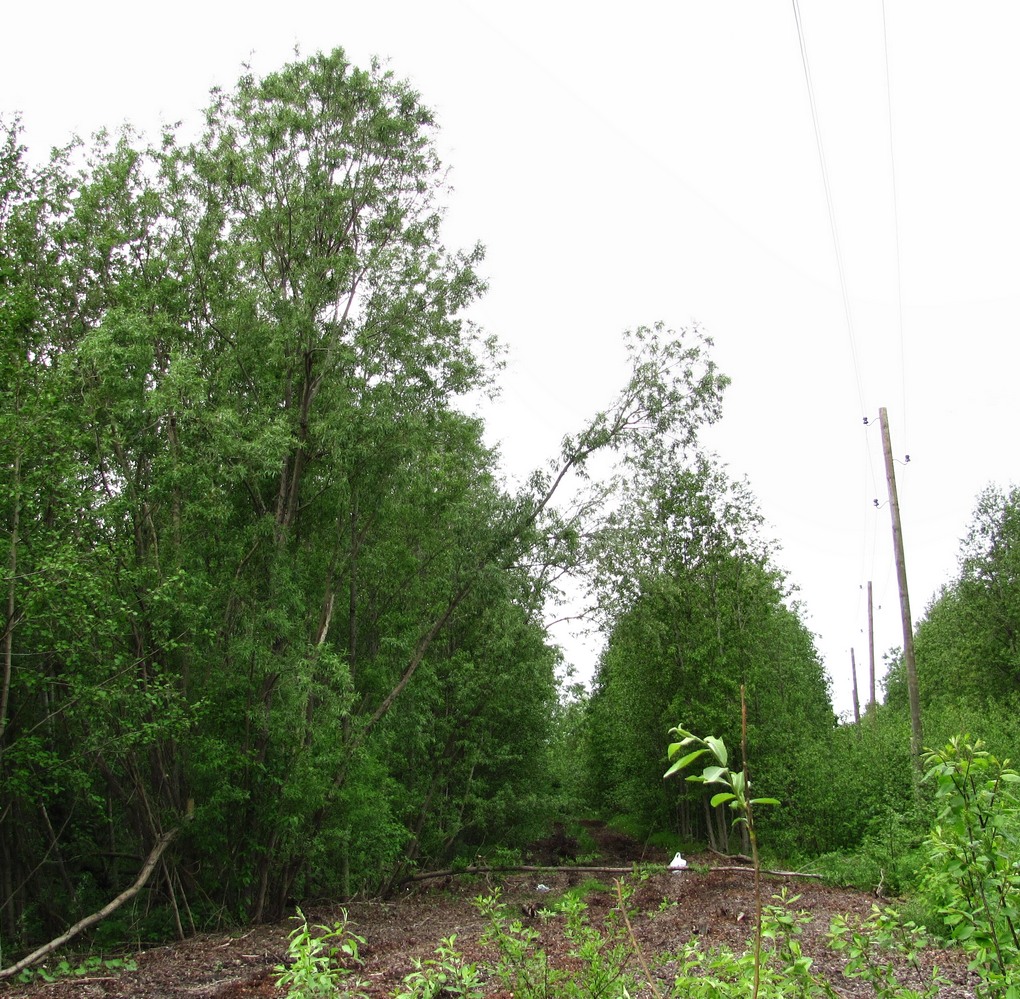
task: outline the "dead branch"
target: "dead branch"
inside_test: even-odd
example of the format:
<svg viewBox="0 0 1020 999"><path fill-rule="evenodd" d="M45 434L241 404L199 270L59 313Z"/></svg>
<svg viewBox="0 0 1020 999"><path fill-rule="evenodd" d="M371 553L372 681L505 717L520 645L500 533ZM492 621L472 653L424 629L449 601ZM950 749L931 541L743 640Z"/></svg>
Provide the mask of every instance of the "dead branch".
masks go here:
<svg viewBox="0 0 1020 999"><path fill-rule="evenodd" d="M636 954L645 976L645 980L656 999L663 999L648 965L642 949L638 943L627 910L623 893L621 880L616 880L615 884L619 910L625 924L633 953Z"/></svg>
<svg viewBox="0 0 1020 999"><path fill-rule="evenodd" d="M709 851L724 860L737 860L745 862L749 864L753 863L753 859L747 855L741 854L729 854L723 853L709 846Z"/></svg>
<svg viewBox="0 0 1020 999"><path fill-rule="evenodd" d="M174 829L161 835L146 859L135 882L103 908L79 921L64 933L11 966L0 970L0 981L13 976L64 945L79 933L104 919L139 892L143 888L166 848L179 830Z"/></svg>
<svg viewBox="0 0 1020 999"><path fill-rule="evenodd" d="M502 866L470 866L462 868L416 873L403 879L396 884L404 884L438 878L472 874L507 873L561 873L570 872L620 874L631 874L634 870L634 865L626 867L582 866L500 865Z"/></svg>
<svg viewBox="0 0 1020 999"><path fill-rule="evenodd" d="M794 877L818 879L824 878L819 874L800 872L767 869L763 869L758 873L762 874L781 877ZM754 869L750 867L734 866L717 866L709 869L715 872L736 872L754 874Z"/></svg>
<svg viewBox="0 0 1020 999"><path fill-rule="evenodd" d="M462 868L423 872L417 873L404 878L396 884L401 885L444 877L452 877L460 875L481 875L493 873L561 873L572 872L610 874L621 875L634 873L635 865L626 867L584 866L499 865L501 866L470 866ZM759 873L775 876L812 878L821 879L822 875L778 870L763 870ZM709 871L753 873L753 868L736 866L717 866L709 868Z"/></svg>

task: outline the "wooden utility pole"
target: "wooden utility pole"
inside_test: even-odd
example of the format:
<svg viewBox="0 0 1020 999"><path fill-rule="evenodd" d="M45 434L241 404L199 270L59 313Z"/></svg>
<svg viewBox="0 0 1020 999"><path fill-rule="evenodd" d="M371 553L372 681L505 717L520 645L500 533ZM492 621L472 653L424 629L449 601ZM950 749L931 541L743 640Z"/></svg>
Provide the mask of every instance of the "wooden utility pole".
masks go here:
<svg viewBox="0 0 1020 999"><path fill-rule="evenodd" d="M859 724L860 720L860 709L858 691L857 675L854 649L851 648L852 692L853 700L854 718L855 724Z"/></svg>
<svg viewBox="0 0 1020 999"><path fill-rule="evenodd" d="M873 712L876 705L876 673L873 605L873 582L869 580L867 586L868 620L869 659L870 673L870 680L868 710Z"/></svg>
<svg viewBox="0 0 1020 999"><path fill-rule="evenodd" d="M888 486L892 525L894 550L899 588L904 645L903 652L906 669L911 723L911 754L915 767L919 768L923 740L918 683L914 653L912 621L910 611L902 532L887 413L883 406L879 412Z"/></svg>

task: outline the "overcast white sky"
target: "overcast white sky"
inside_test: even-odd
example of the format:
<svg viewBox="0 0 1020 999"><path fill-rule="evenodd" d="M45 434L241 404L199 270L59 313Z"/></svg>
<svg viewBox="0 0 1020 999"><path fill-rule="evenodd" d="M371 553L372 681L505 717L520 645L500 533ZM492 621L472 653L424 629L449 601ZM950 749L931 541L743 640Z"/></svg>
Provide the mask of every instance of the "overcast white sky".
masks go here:
<svg viewBox="0 0 1020 999"><path fill-rule="evenodd" d="M865 583L874 582L878 655L902 642L878 418L879 406L889 410L897 468L914 619L951 574L978 492L989 483L1011 484L1017 476L1020 231L1020 5L1009 1L887 0L888 92L882 0L802 0L801 10L844 265L855 339L848 332L792 4L778 0L634 2L600 11L594 4L488 0L246 3L185 0L172 4L50 1L6 10L0 77L0 113L23 111L27 140L36 155L71 135L128 121L154 134L160 121L195 120L211 85L231 86L246 59L261 73L283 64L298 43L304 53L341 46L360 64L379 54L439 113L443 157L452 168L451 243L485 242L490 292L473 316L511 350L502 401L487 416L512 474L535 467L622 383L620 331L661 319L674 328L698 322L716 342L716 360L732 378L723 421L709 439L735 476L748 475L834 681L837 709L849 711L849 648L867 675ZM898 268L893 191L894 162L900 237Z"/></svg>

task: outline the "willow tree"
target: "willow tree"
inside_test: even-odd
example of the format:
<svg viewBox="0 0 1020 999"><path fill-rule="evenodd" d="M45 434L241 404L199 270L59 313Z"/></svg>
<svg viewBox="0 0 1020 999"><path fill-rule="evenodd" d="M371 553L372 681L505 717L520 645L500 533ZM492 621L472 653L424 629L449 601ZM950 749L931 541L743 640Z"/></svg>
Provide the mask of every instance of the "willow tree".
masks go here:
<svg viewBox="0 0 1020 999"><path fill-rule="evenodd" d="M199 138L186 142L169 129L156 149L143 149L132 134L100 140L33 175L11 151L4 161L2 315L21 338L4 356L7 481L0 501L7 528L4 712L0 712L0 844L19 861L0 901L8 926L54 927L135 877L137 864L170 829L181 829L152 883L180 933L209 914L277 915L293 892L345 892L387 884L399 869L507 835L534 816L555 692L556 653L545 636L542 607L558 576L582 559L591 510L558 511L554 499L562 482L601 451L637 454L663 438L688 440L718 416L722 380L701 341L657 326L628 336L629 368L619 396L579 428L515 495L507 492L478 420L463 403L492 384L496 349L464 316L482 290L480 248L448 250L442 240L444 173L435 151L433 116L411 88L378 67L357 69L337 50L215 93Z"/></svg>
<svg viewBox="0 0 1020 999"><path fill-rule="evenodd" d="M748 688L749 749L759 785L780 796L792 791L796 778L795 747L803 740L824 736L832 728L833 716L823 669L785 581L761 532L761 517L746 484L731 481L713 459L668 440L650 454L638 455L628 463L623 501L597 539L593 588L604 615L607 643L597 669L589 713L589 756L595 804L625 809L648 828L678 826L685 835L709 835L714 845L725 845L729 819L712 815L700 790L680 795L662 784L663 738L671 717L684 718L684 725L717 734L733 745L740 745L740 687Z"/></svg>
<svg viewBox="0 0 1020 999"><path fill-rule="evenodd" d="M953 704L965 699L976 705L1003 704L1020 694L1020 586L1020 489L989 486L978 496L969 527L960 547L958 574L934 596L917 628L916 643L921 696L925 704ZM896 663L887 682L887 702L901 708L906 685L902 663Z"/></svg>
<svg viewBox="0 0 1020 999"><path fill-rule="evenodd" d="M20 618L30 596L39 610L19 637L8 627L6 663L48 645L54 676L34 699L30 683L6 668L1 733L8 762L39 741L41 721L58 719L86 756L78 785L85 794L64 827L94 840L103 821L90 802L112 817L110 851L123 856L189 818L179 849L190 858L164 886L172 898L216 891L230 906L256 915L278 909L304 862L307 840L325 827L357 753L350 747L386 714L394 690L445 620L467 540L499 497L479 424L455 411L455 398L485 385L489 351L459 314L482 289L474 270L481 252L448 253L440 240L442 172L432 144L433 118L410 88L377 69L357 70L337 52L314 57L214 96L200 140L181 144L170 131L157 151L137 149L131 135L98 144L54 176L53 190L36 194L11 142L5 161L4 241L13 273L31 274L16 291L25 339L4 363L27 386L44 375L54 387L40 394L68 462L58 475L54 450L22 436L5 460L22 477L47 457L53 483L71 493L27 529L25 496L13 496L5 508L11 531L6 588ZM53 571L63 596L48 603L37 597L46 573L31 576L21 550L52 521L78 545ZM21 389L5 400L5 418L28 428ZM23 236L33 205L44 222L35 243ZM7 782L2 816L8 819L20 786ZM45 749L59 759L65 750L54 740Z"/></svg>

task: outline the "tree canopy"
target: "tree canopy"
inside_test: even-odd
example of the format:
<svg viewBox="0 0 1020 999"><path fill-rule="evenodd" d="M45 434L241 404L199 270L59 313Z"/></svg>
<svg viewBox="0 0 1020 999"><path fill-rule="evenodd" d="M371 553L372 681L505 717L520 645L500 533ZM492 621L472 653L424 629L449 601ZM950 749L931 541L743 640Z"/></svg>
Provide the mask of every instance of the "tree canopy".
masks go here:
<svg viewBox="0 0 1020 999"><path fill-rule="evenodd" d="M795 750L802 742L827 737L834 723L825 672L761 531L761 517L745 483L731 482L717 462L675 443L632 462L620 503L597 542L595 585L609 636L597 670L589 714L588 764L595 804L637 816L647 830L679 824L686 836L707 835L726 843L729 820L701 813L701 791L687 794L661 782L667 730L674 724L724 737L729 745L739 745L740 686L748 689L750 726L749 751L760 786L768 795L789 796L808 775L797 772Z"/></svg>
<svg viewBox="0 0 1020 999"><path fill-rule="evenodd" d="M921 696L926 704L964 700L985 705L1003 702L1020 694L1020 492L1016 487L1005 489L991 485L978 496L972 520L961 543L958 575L935 594L917 628L915 642ZM897 663L887 682L889 703L898 704L903 696L902 670Z"/></svg>
<svg viewBox="0 0 1020 999"><path fill-rule="evenodd" d="M499 348L469 321L466 311L484 290L482 248L450 249L443 244L444 169L436 153L434 116L409 86L378 66L359 70L338 49L214 93L199 137L187 141L168 128L153 147L131 132L70 144L41 166L31 163L16 122L4 127L0 165L0 461L0 520L5 529L3 663L0 712L0 933L16 941L61 928L132 880L151 847L179 829L152 884L163 902L141 933L183 932L210 919L276 917L291 896L383 889L411 866L534 836L557 770L545 749L560 711L556 678L560 655L543 628L544 609L562 573L579 568L605 494L596 483L567 509L553 501L563 481L603 452L648 465L663 441L693 444L700 427L718 418L724 383L699 332L650 327L628 334L629 365L618 397L572 432L519 490L509 490L467 400L493 385Z"/></svg>

